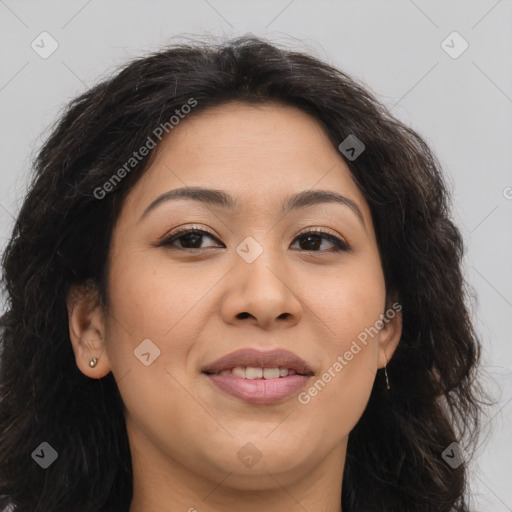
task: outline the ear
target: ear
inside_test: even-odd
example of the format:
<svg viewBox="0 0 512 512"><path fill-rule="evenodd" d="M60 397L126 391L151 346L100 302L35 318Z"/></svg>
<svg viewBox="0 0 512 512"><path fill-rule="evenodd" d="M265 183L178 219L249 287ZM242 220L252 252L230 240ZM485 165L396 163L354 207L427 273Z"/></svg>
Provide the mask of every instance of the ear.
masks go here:
<svg viewBox="0 0 512 512"><path fill-rule="evenodd" d="M395 301L386 307L386 311L382 320L383 325L379 335L378 362L378 368L382 368L387 365L392 357L401 337L402 329L402 305L397 301Z"/></svg>
<svg viewBox="0 0 512 512"><path fill-rule="evenodd" d="M105 316L103 307L100 303L98 289L91 282L72 286L67 297L67 302L69 329L70 338L75 355L76 364L82 373L91 378L100 378L109 373L111 369L106 349L105 338ZM90 363L94 357L98 360L95 366L91 368Z"/></svg>

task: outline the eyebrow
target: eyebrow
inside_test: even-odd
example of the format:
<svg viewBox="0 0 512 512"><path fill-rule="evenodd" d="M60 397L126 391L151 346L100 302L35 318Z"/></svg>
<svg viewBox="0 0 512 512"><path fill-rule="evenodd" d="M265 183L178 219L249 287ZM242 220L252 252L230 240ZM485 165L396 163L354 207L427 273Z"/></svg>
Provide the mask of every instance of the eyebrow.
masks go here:
<svg viewBox="0 0 512 512"><path fill-rule="evenodd" d="M222 190L199 187L182 187L165 192L154 200L144 211L139 221L146 217L149 213L160 205L165 202L185 199L189 199L210 205L220 207L234 211L240 211L240 201ZM283 200L282 209L284 216L291 211L314 205L326 203L337 203L349 207L359 219L366 230L364 217L359 207L355 201L347 197L331 191L325 190L306 190L289 196Z"/></svg>

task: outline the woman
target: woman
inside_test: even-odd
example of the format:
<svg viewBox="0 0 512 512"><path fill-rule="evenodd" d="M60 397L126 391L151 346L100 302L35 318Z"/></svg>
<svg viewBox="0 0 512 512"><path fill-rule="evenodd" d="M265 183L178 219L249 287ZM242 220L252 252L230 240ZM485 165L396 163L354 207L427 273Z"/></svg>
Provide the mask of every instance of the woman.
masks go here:
<svg viewBox="0 0 512 512"><path fill-rule="evenodd" d="M481 349L465 303L461 235L449 216L448 197L438 161L418 134L392 117L378 101L349 76L306 54L282 49L256 37L242 37L217 46L205 44L178 45L135 61L73 101L38 155L34 179L20 212L2 263L8 307L2 319L2 353L0 383L0 492L16 511L293 511L468 511L467 461L478 432L480 404L475 378Z"/></svg>

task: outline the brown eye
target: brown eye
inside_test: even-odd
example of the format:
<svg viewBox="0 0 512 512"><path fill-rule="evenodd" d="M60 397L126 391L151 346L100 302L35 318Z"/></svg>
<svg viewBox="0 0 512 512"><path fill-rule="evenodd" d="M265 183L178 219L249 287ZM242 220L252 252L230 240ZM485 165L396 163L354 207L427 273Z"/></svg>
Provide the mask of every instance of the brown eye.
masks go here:
<svg viewBox="0 0 512 512"><path fill-rule="evenodd" d="M327 252L350 251L349 246L341 239L331 234L321 230L310 230L299 235L294 239L299 241L300 249L312 252ZM208 247L201 247L204 238L208 238L216 241L223 245L215 236L208 232L200 229L183 229L174 233L158 245L173 248L180 250L200 250ZM320 249L322 245L326 240L334 246L332 249Z"/></svg>
<svg viewBox="0 0 512 512"><path fill-rule="evenodd" d="M203 230L193 229L184 229L173 234L158 245L163 246L173 246L178 249L186 250L203 249L201 246L202 239L205 237L218 241L212 234ZM176 246L176 242L179 242L180 246Z"/></svg>
<svg viewBox="0 0 512 512"><path fill-rule="evenodd" d="M349 251L349 246L341 239L331 234L321 230L310 230L299 235L295 240L301 241L301 248L306 251L325 252L328 250L318 250L324 240L328 241L335 246L328 252Z"/></svg>

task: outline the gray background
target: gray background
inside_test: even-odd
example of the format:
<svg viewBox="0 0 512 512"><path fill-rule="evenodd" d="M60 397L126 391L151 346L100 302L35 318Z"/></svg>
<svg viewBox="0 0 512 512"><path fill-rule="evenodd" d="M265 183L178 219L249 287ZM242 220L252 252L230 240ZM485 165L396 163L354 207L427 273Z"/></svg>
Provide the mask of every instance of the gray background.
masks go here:
<svg viewBox="0 0 512 512"><path fill-rule="evenodd" d="M211 0L171 1L128 1L70 0L66 2L0 0L0 222L1 250L24 195L29 166L48 129L66 103L128 59L179 40L182 35L234 36L249 32L308 51L361 79L397 116L418 131L437 154L445 170L453 195L454 215L468 245L464 268L475 297L472 303L476 323L483 340L486 383L498 403L489 411L488 437L472 467L472 486L477 492L471 508L481 511L512 511L511 463L512 385L512 169L512 4L511 0L451 1L402 0L398 1L321 1L281 0L255 2ZM455 30L469 43L468 49L457 58L449 57L440 44ZM58 42L58 49L46 59L41 58L30 45L45 30ZM458 49L460 42L448 43Z"/></svg>

